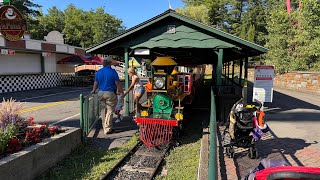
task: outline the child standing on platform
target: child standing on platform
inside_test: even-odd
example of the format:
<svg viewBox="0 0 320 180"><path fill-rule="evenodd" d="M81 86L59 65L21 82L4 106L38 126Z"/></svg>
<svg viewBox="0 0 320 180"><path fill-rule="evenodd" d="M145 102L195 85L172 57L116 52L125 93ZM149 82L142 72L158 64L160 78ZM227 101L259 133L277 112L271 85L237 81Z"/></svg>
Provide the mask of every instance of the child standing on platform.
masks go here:
<svg viewBox="0 0 320 180"><path fill-rule="evenodd" d="M115 113L118 117L116 121L115 122L115 123L119 123L122 119L120 112L122 110L123 106L123 100L124 102L123 94L119 93L117 93L117 102L115 110Z"/></svg>

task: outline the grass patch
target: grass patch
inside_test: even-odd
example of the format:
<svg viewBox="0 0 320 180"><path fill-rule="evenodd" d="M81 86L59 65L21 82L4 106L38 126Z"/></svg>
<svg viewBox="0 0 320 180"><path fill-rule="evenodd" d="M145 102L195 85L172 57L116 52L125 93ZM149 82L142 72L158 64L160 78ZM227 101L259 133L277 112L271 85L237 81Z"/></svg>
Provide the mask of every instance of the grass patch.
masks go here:
<svg viewBox="0 0 320 180"><path fill-rule="evenodd" d="M104 171L105 172L111 170L112 167L134 147L138 139L138 135L134 135L128 142L120 147L111 150L101 149L94 148L87 144L82 145L75 150L66 158L60 162L54 167L36 179L39 180L56 179L61 179L65 180L70 179L70 180L77 179L98 179Z"/></svg>
<svg viewBox="0 0 320 180"><path fill-rule="evenodd" d="M160 180L167 180L188 179L197 179L197 175L200 156L200 151L201 141L199 138L199 140L193 143L180 146L171 151L169 156L165 158L166 164L166 168L168 171L168 175L163 177L158 177L155 179Z"/></svg>
<svg viewBox="0 0 320 180"><path fill-rule="evenodd" d="M181 145L171 150L169 155L165 159L165 164L166 162L165 168L168 172L167 176L162 176L164 177L157 176L155 180L175 180L186 179L190 180L197 179L198 168L200 156L201 139L202 135L202 129L200 121L196 121L195 117L199 118L203 115L194 114L194 118L189 118L193 120L188 122L185 131L185 133L181 140Z"/></svg>

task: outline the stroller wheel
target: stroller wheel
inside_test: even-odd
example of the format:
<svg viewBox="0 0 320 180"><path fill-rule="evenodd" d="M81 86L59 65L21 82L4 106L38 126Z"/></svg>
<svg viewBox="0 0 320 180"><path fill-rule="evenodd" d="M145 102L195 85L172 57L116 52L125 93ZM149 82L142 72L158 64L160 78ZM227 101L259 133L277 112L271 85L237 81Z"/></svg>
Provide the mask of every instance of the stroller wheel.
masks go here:
<svg viewBox="0 0 320 180"><path fill-rule="evenodd" d="M258 152L256 148L250 147L249 150L249 155L248 153L249 158L253 159L257 159L258 157Z"/></svg>
<svg viewBox="0 0 320 180"><path fill-rule="evenodd" d="M234 149L231 147L226 147L225 151L227 156L230 158L234 158L235 153L234 155Z"/></svg>

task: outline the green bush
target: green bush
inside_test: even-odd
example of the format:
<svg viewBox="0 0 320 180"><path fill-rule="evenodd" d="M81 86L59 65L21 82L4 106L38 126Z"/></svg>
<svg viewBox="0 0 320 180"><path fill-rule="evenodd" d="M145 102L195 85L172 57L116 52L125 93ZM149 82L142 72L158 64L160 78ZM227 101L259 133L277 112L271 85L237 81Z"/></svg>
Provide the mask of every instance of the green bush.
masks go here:
<svg viewBox="0 0 320 180"><path fill-rule="evenodd" d="M3 154L7 146L8 142L8 140L16 136L16 130L15 126L11 125L9 125L5 128L0 128L0 155Z"/></svg>

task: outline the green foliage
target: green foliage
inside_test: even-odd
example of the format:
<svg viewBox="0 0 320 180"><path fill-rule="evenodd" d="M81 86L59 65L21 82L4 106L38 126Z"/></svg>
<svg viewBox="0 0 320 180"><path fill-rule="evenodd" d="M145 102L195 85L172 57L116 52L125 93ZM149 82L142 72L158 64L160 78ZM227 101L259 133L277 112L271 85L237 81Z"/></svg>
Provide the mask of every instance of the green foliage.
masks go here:
<svg viewBox="0 0 320 180"><path fill-rule="evenodd" d="M299 70L303 71L308 70L320 70L319 66L320 50L320 2L311 0L300 0L303 5L299 9L299 1L293 1L292 6L292 11L289 16L286 10L284 2L280 3L274 4L272 9L271 9L267 27L269 33L267 46L270 50L267 55L267 62L270 63L275 64L277 72L289 71L294 70Z"/></svg>
<svg viewBox="0 0 320 180"><path fill-rule="evenodd" d="M63 160L57 165L46 172L37 178L39 180L62 179L66 180L81 179L99 179L102 174L103 173L107 172L113 168L121 159L123 157L134 147L138 140L138 136L134 135L128 142L120 147L110 150L106 150L108 149L94 147L87 144L82 145L75 150L67 157Z"/></svg>
<svg viewBox="0 0 320 180"><path fill-rule="evenodd" d="M288 50L286 50L288 46L288 42L287 42L289 35L290 28L289 27L288 15L285 8L285 4L280 4L279 2L279 5L275 5L270 11L270 15L268 19L267 20L267 29L269 33L267 46L269 50L267 54L267 63L275 65L276 71L281 71L279 72L285 71L289 68L290 62L289 58L288 57Z"/></svg>
<svg viewBox="0 0 320 180"><path fill-rule="evenodd" d="M16 136L16 131L17 133L15 126L10 124L8 126L4 128L0 128L0 155L3 154L7 146L8 142L8 140Z"/></svg>
<svg viewBox="0 0 320 180"><path fill-rule="evenodd" d="M248 35L247 40L253 42L254 42L255 34L255 29L254 25L251 25L248 31Z"/></svg>
<svg viewBox="0 0 320 180"><path fill-rule="evenodd" d="M41 6L32 2L34 0L10 0L10 4L14 6L26 17L31 16L31 17L35 17L40 16L40 11L35 9L42 7Z"/></svg>
<svg viewBox="0 0 320 180"><path fill-rule="evenodd" d="M209 19L205 23L240 37L244 39L250 39L258 44L265 45L265 36L267 35L266 24L266 12L268 12L267 0L184 0L187 6L182 9L179 9L178 12L186 15L192 17L197 20L204 21L200 17L207 17L204 19ZM207 9L205 12L204 10L198 13L194 9L194 7L205 9ZM248 37L248 32L251 27L250 37ZM207 15L204 14L206 11Z"/></svg>
<svg viewBox="0 0 320 180"><path fill-rule="evenodd" d="M194 16L193 13L187 11L193 11L190 7L197 6L206 6L208 13L209 24L213 26L252 42L268 47L269 51L265 57L264 63L275 65L277 72L282 72L296 70L320 70L320 7L320 1L310 0L291 0L291 12L289 16L286 6L286 1L268 0L183 0L186 4L183 13L188 16ZM205 17L205 14L200 15Z"/></svg>
<svg viewBox="0 0 320 180"><path fill-rule="evenodd" d="M85 11L76 7L72 3L63 11L59 10L54 6L48 9L48 14L42 14L42 9L39 9L39 15L34 17L35 16L28 16L29 22L29 31L34 39L38 39L42 40L49 32L55 30L64 33L66 42L68 44L76 46L81 46L85 48L100 43L105 40L124 30L124 27L121 26L122 21L118 19L111 15L104 12L104 7L100 7L94 10L92 9L89 11Z"/></svg>
<svg viewBox="0 0 320 180"><path fill-rule="evenodd" d="M210 24L209 21L209 15L208 17L209 10L205 5L201 4L202 5L191 5L184 8L178 8L176 11L181 14L188 16L196 20L197 21L201 22L205 24Z"/></svg>
<svg viewBox="0 0 320 180"><path fill-rule="evenodd" d="M63 11L61 11L54 6L50 8L49 8L47 14L43 14L42 9L39 9L40 14L41 15L36 18L34 18L34 22L29 25L30 26L29 31L34 39L38 39L43 40L46 35L51 31L55 30L61 32L63 31L65 22L65 17Z"/></svg>
<svg viewBox="0 0 320 180"><path fill-rule="evenodd" d="M14 137L17 135L16 124L17 120L18 122L18 111L22 109L22 105L21 103L17 103L12 98L8 100L3 99L2 103L0 105L0 155L5 151L9 139Z"/></svg>
<svg viewBox="0 0 320 180"><path fill-rule="evenodd" d="M65 25L63 31L65 35L67 43L78 46L80 45L86 48L93 45L101 42L111 37L120 32L124 29L121 25L122 21L104 12L104 7L100 7L95 10L91 10L87 12L77 8L71 4L64 10L65 16Z"/></svg>

